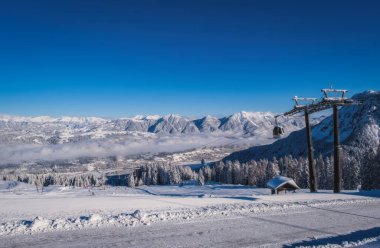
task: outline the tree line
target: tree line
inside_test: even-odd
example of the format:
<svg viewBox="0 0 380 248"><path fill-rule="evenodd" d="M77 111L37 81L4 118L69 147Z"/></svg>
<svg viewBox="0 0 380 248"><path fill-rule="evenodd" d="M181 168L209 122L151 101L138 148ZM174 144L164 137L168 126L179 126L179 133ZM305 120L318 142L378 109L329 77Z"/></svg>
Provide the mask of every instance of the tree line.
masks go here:
<svg viewBox="0 0 380 248"><path fill-rule="evenodd" d="M89 188L87 187L104 187L106 180L106 178L103 173L93 172L91 173L82 173L78 174L64 173L55 173L33 174L24 173L10 174L5 174L0 177L5 181L17 181L35 185L37 192L43 192L44 187L51 185L69 186Z"/></svg>
<svg viewBox="0 0 380 248"><path fill-rule="evenodd" d="M146 185L161 185L180 184L185 181L192 180L196 180L200 186L211 181L230 184L250 185L260 187L266 187L266 183L273 177L280 175L292 178L302 188L309 188L309 179L308 160L304 157L300 157L296 158L290 155L280 158L253 160L247 163L233 162L229 161L225 162L221 161L215 163L211 165L205 165L198 171L193 171L189 166L176 165L168 163L160 163L156 162L148 163L129 173L122 175L106 175L99 172L73 173L60 173L28 174L18 173L1 175L3 180L18 181L36 185L37 191L43 191L43 188L49 185L56 185L82 187L103 187L106 185L116 186L120 185L132 187ZM377 153L373 152L365 155L365 159L360 160L348 154L343 154L342 159L342 185L344 189L356 189L360 184L363 189L380 189L380 147ZM318 184L318 189L333 189L333 156L324 157L320 154L315 160Z"/></svg>
<svg viewBox="0 0 380 248"><path fill-rule="evenodd" d="M197 180L201 186L210 181L231 184L249 185L260 187L266 187L266 183L274 177L280 175L292 178L302 188L309 188L309 173L308 160L304 157L295 158L290 155L278 159L274 158L270 160L267 159L253 160L247 163L241 163L237 161L217 162L210 166L203 166L198 172L192 171L189 167L176 165L151 163L143 166L129 175L127 185L131 187L145 185L156 185L179 184L186 180ZM361 176L367 180L367 175L361 175L360 163L354 158L343 159L342 180L343 189L356 189L361 183ZM320 154L315 160L319 189L333 189L333 157L324 157Z"/></svg>

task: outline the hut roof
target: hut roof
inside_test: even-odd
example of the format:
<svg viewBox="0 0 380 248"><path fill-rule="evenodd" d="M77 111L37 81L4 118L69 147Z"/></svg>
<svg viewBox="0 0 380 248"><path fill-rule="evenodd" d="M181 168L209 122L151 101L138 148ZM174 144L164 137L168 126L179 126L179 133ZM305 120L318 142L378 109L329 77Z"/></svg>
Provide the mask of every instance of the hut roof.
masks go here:
<svg viewBox="0 0 380 248"><path fill-rule="evenodd" d="M288 189L289 188L300 189L300 187L295 183L293 179L287 177L281 176L276 176L267 182L267 187L268 187L272 189L276 189L281 188L281 187L286 185Z"/></svg>

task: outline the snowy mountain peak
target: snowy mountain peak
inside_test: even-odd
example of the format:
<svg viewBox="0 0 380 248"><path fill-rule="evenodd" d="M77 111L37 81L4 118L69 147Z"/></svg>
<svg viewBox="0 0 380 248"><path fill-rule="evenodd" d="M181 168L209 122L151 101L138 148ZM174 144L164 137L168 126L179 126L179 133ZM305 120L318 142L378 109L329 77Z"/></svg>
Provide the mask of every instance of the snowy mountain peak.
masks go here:
<svg viewBox="0 0 380 248"><path fill-rule="evenodd" d="M147 115L143 118L146 120L157 120L161 118L161 116L157 115Z"/></svg>
<svg viewBox="0 0 380 248"><path fill-rule="evenodd" d="M175 120L185 118L181 116L176 114L168 114L170 115L166 115L162 118L169 120Z"/></svg>
<svg viewBox="0 0 380 248"><path fill-rule="evenodd" d="M231 116L231 118L237 119L240 120L251 120L251 121L255 119L269 118L273 118L274 117L274 113L268 112L252 112L242 111L237 113L236 113Z"/></svg>
<svg viewBox="0 0 380 248"><path fill-rule="evenodd" d="M135 115L137 116L133 116L132 118L123 118L121 119L126 119L139 120L143 121L144 120L157 120L161 118L161 116L157 115Z"/></svg>
<svg viewBox="0 0 380 248"><path fill-rule="evenodd" d="M19 116L1 115L0 117L0 121L7 122L23 122L44 123L64 122L69 123L103 123L109 121L107 120L102 118L96 117L74 117L64 116L60 117L42 116L27 117L25 116Z"/></svg>

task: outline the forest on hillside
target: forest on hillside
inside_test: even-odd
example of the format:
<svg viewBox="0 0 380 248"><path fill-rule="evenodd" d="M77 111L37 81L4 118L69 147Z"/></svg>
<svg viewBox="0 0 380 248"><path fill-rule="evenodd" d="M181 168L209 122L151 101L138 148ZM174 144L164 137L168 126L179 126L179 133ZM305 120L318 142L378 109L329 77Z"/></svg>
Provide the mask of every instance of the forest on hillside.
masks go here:
<svg viewBox="0 0 380 248"><path fill-rule="evenodd" d="M43 188L49 185L54 185L83 187L87 188L91 187L120 186L126 186L133 187L145 185L164 185L181 184L186 181L192 180L196 181L199 185L203 185L208 182L217 182L221 183L247 185L261 187L266 187L267 181L276 176L280 175L292 178L302 188L309 188L309 179L308 160L304 157L295 158L290 155L278 159L274 158L270 160L266 159L252 160L246 163L241 163L238 161L220 161L210 165L206 164L198 171L193 170L187 166L154 162L145 164L128 174L115 175L98 172L70 173L56 173L52 172L44 173L26 173L20 172L1 175L2 180L17 181L32 184L36 186L37 191L43 191ZM360 186L363 190L380 189L380 145L377 152L369 153L360 161L344 153L342 155L342 187L349 190L356 189ZM333 157L324 157L320 155L315 159L319 189L333 189Z"/></svg>

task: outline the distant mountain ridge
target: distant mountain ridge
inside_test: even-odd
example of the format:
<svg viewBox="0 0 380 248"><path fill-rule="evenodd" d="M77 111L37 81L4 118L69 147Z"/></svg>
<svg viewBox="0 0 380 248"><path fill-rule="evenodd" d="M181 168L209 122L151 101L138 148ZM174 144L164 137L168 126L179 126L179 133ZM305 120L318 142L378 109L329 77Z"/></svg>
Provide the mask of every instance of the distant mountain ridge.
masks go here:
<svg viewBox="0 0 380 248"><path fill-rule="evenodd" d="M236 135L260 135L265 134L270 137L275 121L275 114L270 112L248 112L242 111L232 115L220 118L209 116L197 119L193 119L172 114L163 116L154 115L144 116L137 116L129 118L109 119L94 117L58 117L40 116L34 117L12 116L6 115L0 116L0 144L56 144L68 142L75 142L88 139L114 137L127 133L137 133L161 135L185 135L209 133L219 133L223 135L231 134ZM283 118L279 120L288 132L294 131L304 127L303 117L297 117L295 118ZM318 123L321 118L318 118L313 121Z"/></svg>
<svg viewBox="0 0 380 248"><path fill-rule="evenodd" d="M339 111L340 141L345 152L359 160L369 152L375 152L378 148L380 144L380 91L367 91L362 93L354 95L352 98L362 101L362 104L358 105L342 107ZM250 160L279 158L290 154L294 157L307 156L307 151L305 130L303 129L292 133L287 137L268 145L258 146L252 147L245 150L236 152L224 158L225 161L229 160L233 161L237 160L241 162L246 162ZM333 119L331 115L312 128L312 134L315 157L319 154L326 155L330 155L333 151Z"/></svg>

